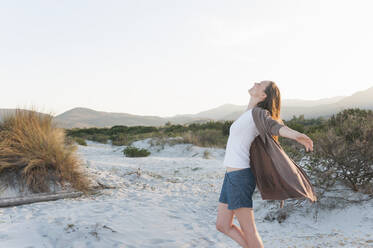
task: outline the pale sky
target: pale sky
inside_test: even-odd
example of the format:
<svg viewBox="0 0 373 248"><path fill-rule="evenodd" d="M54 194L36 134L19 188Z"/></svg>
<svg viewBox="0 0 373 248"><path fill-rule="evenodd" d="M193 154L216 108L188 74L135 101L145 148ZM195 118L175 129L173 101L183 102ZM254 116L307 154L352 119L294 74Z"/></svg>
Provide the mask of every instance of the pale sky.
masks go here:
<svg viewBox="0 0 373 248"><path fill-rule="evenodd" d="M373 34L371 30L373 1L309 0L253 0L247 1L183 0L82 1L35 1L3 1L0 10L0 81L2 86L0 108L14 108L34 105L42 112L58 114L75 107L85 107L100 111L129 113L139 115L171 116L178 114L192 114L228 103L246 105L249 100L248 90L256 82L263 80L274 80L280 88L282 99L294 98L311 100L336 96L346 96L373 86L372 64L373 52Z"/></svg>

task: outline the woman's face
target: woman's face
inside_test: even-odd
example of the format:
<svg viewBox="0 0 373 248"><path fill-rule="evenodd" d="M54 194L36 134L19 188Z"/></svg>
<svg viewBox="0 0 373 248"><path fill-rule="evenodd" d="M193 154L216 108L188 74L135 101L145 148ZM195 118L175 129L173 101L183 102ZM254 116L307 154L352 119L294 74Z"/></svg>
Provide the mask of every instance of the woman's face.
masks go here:
<svg viewBox="0 0 373 248"><path fill-rule="evenodd" d="M259 99L264 100L266 96L266 93L264 92L266 88L270 83L269 81L262 81L259 83L255 82L253 86L249 89L249 94L253 97L255 97Z"/></svg>

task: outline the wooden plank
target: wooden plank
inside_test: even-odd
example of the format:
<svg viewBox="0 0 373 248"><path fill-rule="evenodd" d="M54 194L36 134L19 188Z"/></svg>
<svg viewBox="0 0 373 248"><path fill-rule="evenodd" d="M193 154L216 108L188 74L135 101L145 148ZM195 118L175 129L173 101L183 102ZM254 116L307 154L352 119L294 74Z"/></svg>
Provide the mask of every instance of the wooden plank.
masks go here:
<svg viewBox="0 0 373 248"><path fill-rule="evenodd" d="M7 207L20 205L33 203L38 202L46 201L50 201L67 198L74 198L79 197L84 194L82 193L84 192L76 191L59 191L61 192L49 193L41 193L35 194L19 197L14 197L0 198L0 207Z"/></svg>

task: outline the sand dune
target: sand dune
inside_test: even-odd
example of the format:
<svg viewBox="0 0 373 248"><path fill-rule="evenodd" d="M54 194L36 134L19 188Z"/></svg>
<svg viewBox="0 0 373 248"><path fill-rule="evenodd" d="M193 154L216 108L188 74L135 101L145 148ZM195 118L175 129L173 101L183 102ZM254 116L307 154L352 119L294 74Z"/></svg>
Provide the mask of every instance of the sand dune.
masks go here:
<svg viewBox="0 0 373 248"><path fill-rule="evenodd" d="M136 147L149 148L152 152L152 156L141 158L125 158L120 151L125 147L117 147L88 141L88 146L79 146L79 152L87 165L87 170L100 184L108 186L100 195L38 203L0 209L0 247L64 247L139 247L143 248L150 247L202 247L239 247L234 241L216 230L215 225L218 200L225 170L222 163L224 154L224 149L208 149L185 144L166 146L162 150L159 146L149 147L148 139L134 143ZM319 212L316 220L314 209L306 201L282 223L264 219L268 214L278 208L278 204L262 200L256 188L254 195L254 210L258 230L262 237L265 247L373 247L373 199L364 203L330 211L323 210ZM202 157L205 150L210 150L210 160ZM235 218L234 223L239 224Z"/></svg>

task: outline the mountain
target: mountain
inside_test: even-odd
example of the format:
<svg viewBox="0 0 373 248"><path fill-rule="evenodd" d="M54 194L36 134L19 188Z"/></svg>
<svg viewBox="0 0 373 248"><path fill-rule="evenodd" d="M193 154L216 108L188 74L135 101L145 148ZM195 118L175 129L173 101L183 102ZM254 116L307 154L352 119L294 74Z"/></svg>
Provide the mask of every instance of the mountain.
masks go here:
<svg viewBox="0 0 373 248"><path fill-rule="evenodd" d="M58 127L71 128L75 127L79 128L88 127L110 127L116 125L123 125L132 126L136 125L153 126L160 126L164 125L168 122L175 124L204 123L210 120L235 120L246 110L247 105L224 104L217 107L193 114L177 115L169 117L148 116L136 115L124 113L120 113L97 111L91 109L78 107L72 109L54 117L54 121ZM287 99L282 99L281 116L282 120L288 120L295 116L304 115L305 118L314 118L321 117L328 118L332 115L344 109L349 108L373 109L373 86L365 90L359 91L349 96L339 96L315 100ZM14 111L14 109L0 109L0 120L4 113Z"/></svg>
<svg viewBox="0 0 373 248"><path fill-rule="evenodd" d="M82 108L78 107L65 112L55 117L54 120L57 126L65 128L71 128L75 127L79 128L86 127L110 127L116 125L123 125L132 126L136 125L155 126L164 125L165 121L162 117L152 116L142 116L123 113L119 113L98 111L86 108Z"/></svg>
<svg viewBox="0 0 373 248"><path fill-rule="evenodd" d="M324 98L325 99L311 100L293 99L286 99L282 100L282 105L287 107L294 106L310 107L319 105L328 104L332 104L337 102L346 97L344 96L336 96L338 97Z"/></svg>
<svg viewBox="0 0 373 248"><path fill-rule="evenodd" d="M343 98L333 103L314 105L310 107L296 106L283 106L281 116L284 120L289 119L294 115L297 116L303 114L305 118L312 118L323 117L328 118L333 114L341 111L347 108L353 108L368 109L373 110L373 86L365 90L356 92L350 96L343 97Z"/></svg>

